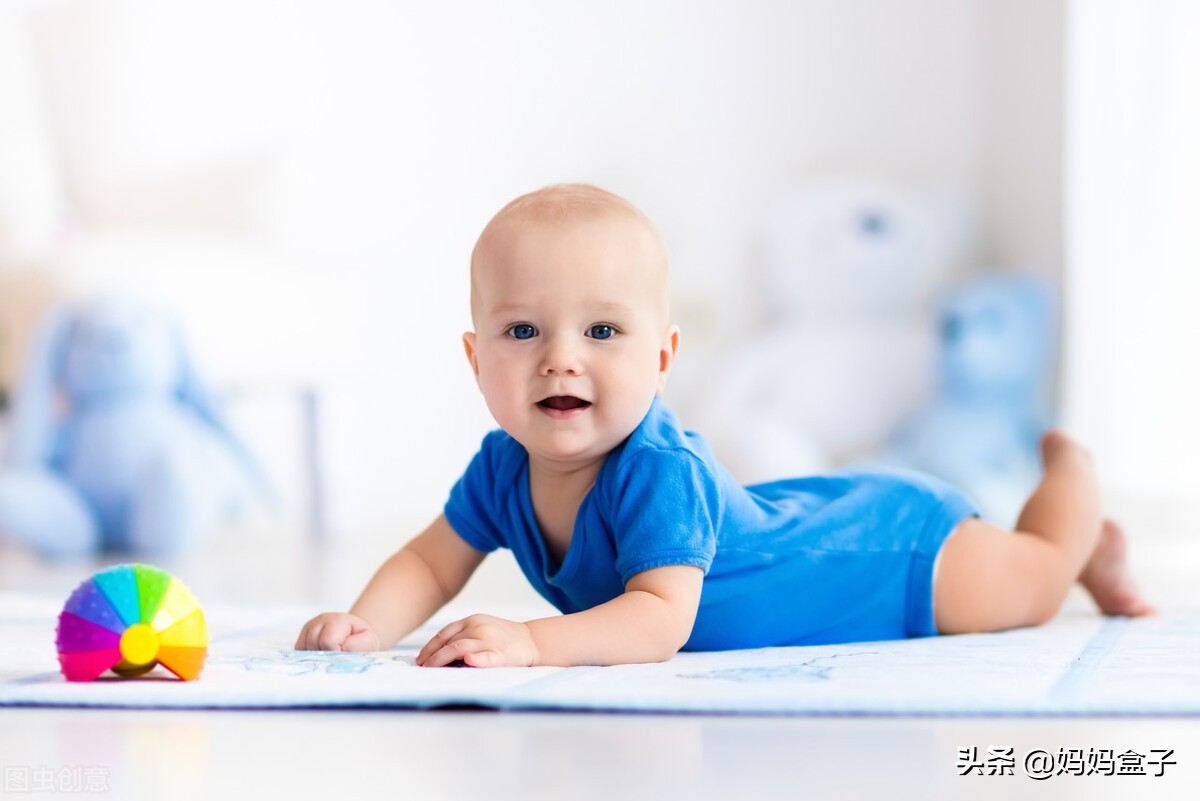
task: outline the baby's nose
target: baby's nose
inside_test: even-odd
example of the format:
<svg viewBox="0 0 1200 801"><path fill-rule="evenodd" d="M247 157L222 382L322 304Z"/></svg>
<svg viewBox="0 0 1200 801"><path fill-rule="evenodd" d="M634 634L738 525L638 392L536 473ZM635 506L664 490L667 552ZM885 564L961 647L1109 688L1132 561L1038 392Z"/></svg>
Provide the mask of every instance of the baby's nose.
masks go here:
<svg viewBox="0 0 1200 801"><path fill-rule="evenodd" d="M560 337L548 341L541 367L542 375L561 374L576 375L582 372L583 368L580 350L576 343L570 342L566 337Z"/></svg>

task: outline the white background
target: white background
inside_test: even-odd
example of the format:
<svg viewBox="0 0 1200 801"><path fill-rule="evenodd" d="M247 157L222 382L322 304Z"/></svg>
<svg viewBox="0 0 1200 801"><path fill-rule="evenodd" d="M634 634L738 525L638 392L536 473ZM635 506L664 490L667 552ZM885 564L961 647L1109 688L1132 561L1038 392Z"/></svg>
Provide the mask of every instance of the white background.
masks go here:
<svg viewBox="0 0 1200 801"><path fill-rule="evenodd" d="M0 215L25 222L10 229L0 271L44 270L70 290L127 284L171 304L186 321L207 374L260 398L301 385L317 385L325 401L322 464L333 526L341 532L412 528L432 517L491 421L471 381L459 340L468 325L466 262L475 237L492 213L513 196L554 181L592 181L626 196L655 219L673 255L675 313L685 332L671 400L686 422L700 388L714 379L715 355L756 317L756 227L773 196L810 178L844 174L877 176L912 190L950 195L975 213L979 235L967 266L1034 268L1057 281L1061 267L1063 6L1058 2L993 0L756 0L752 2L456 3L111 0L77 1L11 3L0 27L34 67L30 82L10 68L0 100L16 121L0 134L0 153L25 150L19 181L0 191ZM247 415L269 462L295 467L294 422L275 409ZM34 197L44 198L42 217L28 212Z"/></svg>

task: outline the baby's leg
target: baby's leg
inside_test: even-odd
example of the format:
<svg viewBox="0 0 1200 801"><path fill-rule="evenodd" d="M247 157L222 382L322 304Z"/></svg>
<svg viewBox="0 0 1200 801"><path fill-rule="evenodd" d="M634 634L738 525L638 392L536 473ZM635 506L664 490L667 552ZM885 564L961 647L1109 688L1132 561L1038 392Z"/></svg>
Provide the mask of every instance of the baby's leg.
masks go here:
<svg viewBox="0 0 1200 801"><path fill-rule="evenodd" d="M1132 577L1125 554L1126 544L1124 530L1113 521L1106 519L1102 524L1099 541L1080 577L1080 582L1089 592L1101 610L1107 614L1134 616L1153 614L1155 610L1140 593Z"/></svg>
<svg viewBox="0 0 1200 801"><path fill-rule="evenodd" d="M1044 623L1056 615L1073 583L1080 577L1096 549L1102 525L1098 484L1090 455L1061 432L1051 431L1041 441L1044 476L1023 509L1013 533L975 519L965 520L946 541L940 554L934 584L935 621L940 633L990 631Z"/></svg>

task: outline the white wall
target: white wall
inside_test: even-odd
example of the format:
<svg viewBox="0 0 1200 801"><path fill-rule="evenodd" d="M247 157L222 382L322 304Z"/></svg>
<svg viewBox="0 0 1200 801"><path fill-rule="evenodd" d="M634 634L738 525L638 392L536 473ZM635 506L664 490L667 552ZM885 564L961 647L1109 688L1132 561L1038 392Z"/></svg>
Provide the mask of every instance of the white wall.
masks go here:
<svg viewBox="0 0 1200 801"><path fill-rule="evenodd" d="M1061 2L989 2L981 10L981 132L981 194L982 198L981 255L983 263L999 266L1020 266L1035 270L1056 281L1061 276L1063 243L1062 226L1062 155L1064 80L1064 10Z"/></svg>
<svg viewBox="0 0 1200 801"><path fill-rule="evenodd" d="M111 0L37 3L36 33L77 215L74 238L59 244L70 282L100 284L132 268L92 258L97 242L143 235L148 225L186 244L180 259L164 258L170 239L146 250L138 280L181 306L214 373L228 380L287 383L313 375L329 389L327 454L335 518L353 531L418 525L435 514L490 421L470 379L458 339L468 325L466 261L475 236L496 208L517 194L560 179L594 181L630 198L657 222L673 252L677 316L685 328L678 387L699 387L707 377L706 359L752 318L756 221L773 194L807 177L852 170L956 195L984 216L980 261L1034 264L1054 275L1058 260L1060 3L1035 0L755 0L751 2L475 3L322 2ZM672 396L686 416L690 397Z"/></svg>
<svg viewBox="0 0 1200 801"><path fill-rule="evenodd" d="M1196 89L1200 58L1194 44L1200 32L1200 5L1182 0L1146 4L1123 0L1070 3L1067 217L1068 266L1067 345L1065 411L1072 425L1093 445L1108 490L1166 528L1184 526L1194 536L1197 480L1200 476L1200 369L1194 350L1200 339L1200 249L1193 229L1200 210L1200 109Z"/></svg>

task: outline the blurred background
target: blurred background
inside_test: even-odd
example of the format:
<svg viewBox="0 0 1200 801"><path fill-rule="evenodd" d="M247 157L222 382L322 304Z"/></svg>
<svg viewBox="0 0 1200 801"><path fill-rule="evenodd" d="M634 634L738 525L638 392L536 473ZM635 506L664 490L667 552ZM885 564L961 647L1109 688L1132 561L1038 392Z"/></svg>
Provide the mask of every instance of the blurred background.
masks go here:
<svg viewBox="0 0 1200 801"><path fill-rule="evenodd" d="M674 314L684 334L668 398L685 423L710 435L718 455L745 481L864 463L919 467L959 480L998 518L1012 518L1036 471L1035 433L1050 422L1066 425L1095 451L1109 501L1160 532L1192 529L1200 455L1195 344L1200 343L1200 247L1186 232L1200 211L1200 120L1194 86L1198 8L1187 2L1136 3L1131 0L809 0L432 3L296 0L0 0L0 388L13 397L38 318L56 303L116 290L138 295L176 317L207 386L278 491L280 502L258 538L397 546L433 519L491 422L462 354L460 335L469 328L467 259L478 232L511 197L555 181L590 181L625 196L656 222L672 254Z"/></svg>

